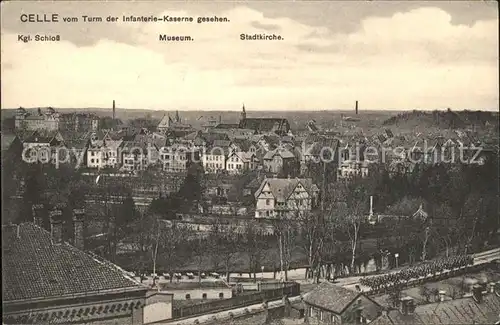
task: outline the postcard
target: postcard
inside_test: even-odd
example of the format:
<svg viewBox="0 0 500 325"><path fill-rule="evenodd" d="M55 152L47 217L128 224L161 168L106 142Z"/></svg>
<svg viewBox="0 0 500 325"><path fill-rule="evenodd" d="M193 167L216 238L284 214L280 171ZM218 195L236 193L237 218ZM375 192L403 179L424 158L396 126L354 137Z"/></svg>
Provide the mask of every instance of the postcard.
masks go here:
<svg viewBox="0 0 500 325"><path fill-rule="evenodd" d="M499 324L500 297L499 138L499 63L498 4L494 1L28 1L1 2L1 112L2 232L2 324L252 324Z"/></svg>

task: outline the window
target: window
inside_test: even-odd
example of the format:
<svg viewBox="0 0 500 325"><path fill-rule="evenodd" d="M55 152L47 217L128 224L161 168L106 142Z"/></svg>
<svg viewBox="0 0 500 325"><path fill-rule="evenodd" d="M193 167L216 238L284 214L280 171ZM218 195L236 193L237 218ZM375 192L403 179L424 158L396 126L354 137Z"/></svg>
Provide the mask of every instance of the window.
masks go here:
<svg viewBox="0 0 500 325"><path fill-rule="evenodd" d="M224 298L224 294L222 293L223 292L219 293L219 298L222 299Z"/></svg>
<svg viewBox="0 0 500 325"><path fill-rule="evenodd" d="M207 299L207 294L205 293L202 294L202 299Z"/></svg>
<svg viewBox="0 0 500 325"><path fill-rule="evenodd" d="M94 159L91 159L91 163L94 163Z"/></svg>
<svg viewBox="0 0 500 325"><path fill-rule="evenodd" d="M331 313L330 318L331 323L335 323L336 319L334 315L332 314Z"/></svg>
<svg viewBox="0 0 500 325"><path fill-rule="evenodd" d="M308 316L312 316L313 309L314 308L310 307L308 309Z"/></svg>
<svg viewBox="0 0 500 325"><path fill-rule="evenodd" d="M270 201L272 201L270 199L266 199L266 205L270 205Z"/></svg>
<svg viewBox="0 0 500 325"><path fill-rule="evenodd" d="M320 309L319 313L319 317L320 321L323 321L323 313Z"/></svg>
<svg viewBox="0 0 500 325"><path fill-rule="evenodd" d="M185 296L186 300L190 300L191 298L190 294L186 294Z"/></svg>

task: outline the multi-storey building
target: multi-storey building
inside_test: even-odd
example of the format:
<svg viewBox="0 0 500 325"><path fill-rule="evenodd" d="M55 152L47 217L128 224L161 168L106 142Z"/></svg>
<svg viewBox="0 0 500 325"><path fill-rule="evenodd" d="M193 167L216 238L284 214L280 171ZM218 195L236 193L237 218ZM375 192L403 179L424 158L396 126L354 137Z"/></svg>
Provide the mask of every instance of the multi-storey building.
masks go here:
<svg viewBox="0 0 500 325"><path fill-rule="evenodd" d="M243 104L239 126L240 129L245 129L254 130L254 132L262 134L277 134L282 135L290 133L290 125L287 119L279 118L247 118L245 106Z"/></svg>
<svg viewBox="0 0 500 325"><path fill-rule="evenodd" d="M270 218L293 217L298 214L310 212L317 204L319 196L319 188L313 183L311 179L287 178L265 178L262 182L259 188L255 194L256 203L255 218Z"/></svg>
<svg viewBox="0 0 500 325"><path fill-rule="evenodd" d="M221 147L211 146L213 147L206 148L202 154L201 158L203 167L205 172L212 173L220 172L226 169L226 159L229 153L228 147Z"/></svg>
<svg viewBox="0 0 500 325"><path fill-rule="evenodd" d="M175 145L171 146L168 146L160 149L159 154L159 161L162 167L162 170L168 172L186 172L192 162L196 162L199 161L199 153L196 149L187 147L180 145Z"/></svg>
<svg viewBox="0 0 500 325"><path fill-rule="evenodd" d="M285 148L279 147L266 153L263 158L263 164L264 170L276 174L285 171L294 169L297 162L295 155L289 150Z"/></svg>
<svg viewBox="0 0 500 325"><path fill-rule="evenodd" d="M124 141L120 148L120 154L122 165L122 169L127 171L131 171L144 170L149 166L155 164L158 160L158 149L155 144L146 142Z"/></svg>
<svg viewBox="0 0 500 325"><path fill-rule="evenodd" d="M31 114L27 112L24 108L20 107L16 112L15 121L15 126L16 130L26 130L30 131L39 130L55 131L59 129L60 117L58 113L51 107L47 108L43 111L39 107L36 114Z"/></svg>
<svg viewBox="0 0 500 325"><path fill-rule="evenodd" d="M122 140L99 140L95 141L91 141L89 146L87 150L87 167L92 168L116 168L121 164L120 157L120 149L123 142Z"/></svg>
<svg viewBox="0 0 500 325"><path fill-rule="evenodd" d="M54 162L56 155L62 153L57 150L64 146L64 140L59 131L35 131L23 141L23 147L22 158L26 161L33 162L37 161L43 163L49 163Z"/></svg>
<svg viewBox="0 0 500 325"><path fill-rule="evenodd" d="M226 165L226 170L230 173L236 174L241 173L245 171L254 170L257 168L259 161L256 157L255 153L251 152L242 152L234 151L229 154Z"/></svg>
<svg viewBox="0 0 500 325"><path fill-rule="evenodd" d="M70 113L66 114L61 114L60 119L60 123L59 128L63 131L80 132L97 131L99 127L99 117L94 114L86 113Z"/></svg>
<svg viewBox="0 0 500 325"><path fill-rule="evenodd" d="M160 133L165 134L169 132L170 131L188 131L188 132L193 130L192 126L183 122L182 121L179 115L178 111L176 111L175 118L173 119L168 115L163 116L162 120L160 122L157 127L157 131Z"/></svg>

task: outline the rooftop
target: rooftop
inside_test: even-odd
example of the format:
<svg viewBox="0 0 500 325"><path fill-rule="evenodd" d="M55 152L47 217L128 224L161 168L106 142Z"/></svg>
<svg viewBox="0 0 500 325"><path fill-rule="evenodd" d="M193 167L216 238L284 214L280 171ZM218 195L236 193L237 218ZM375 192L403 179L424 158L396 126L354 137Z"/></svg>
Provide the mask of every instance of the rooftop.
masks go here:
<svg viewBox="0 0 500 325"><path fill-rule="evenodd" d="M479 303L475 301L472 297L458 299L422 305L418 305L412 315L405 315L397 310L393 310L388 313L388 317L392 322L392 324L434 324L438 325L453 324L494 324L500 320L500 295L494 294L487 294L483 296L483 301ZM375 323L378 324L389 324L387 323Z"/></svg>
<svg viewBox="0 0 500 325"><path fill-rule="evenodd" d="M24 300L29 300L55 298L61 298L65 296L83 294L87 295L110 291L141 290L145 288L126 274L124 270L113 264L98 257L80 250L65 242L58 244L53 243L51 233L31 223L23 223L18 225L8 225L2 227L2 238L3 268L2 276L4 301L9 302Z"/></svg>
<svg viewBox="0 0 500 325"><path fill-rule="evenodd" d="M359 293L349 290L340 286L335 285L329 282L323 282L310 292L304 296L304 301L309 304L323 308L334 312L338 314L342 313L359 295Z"/></svg>
<svg viewBox="0 0 500 325"><path fill-rule="evenodd" d="M259 188L255 194L256 197L260 195L266 184L269 184L270 190L275 199L279 202L284 202L300 183L311 195L312 192L319 191L318 187L312 182L312 179L300 178L268 178L263 180Z"/></svg>

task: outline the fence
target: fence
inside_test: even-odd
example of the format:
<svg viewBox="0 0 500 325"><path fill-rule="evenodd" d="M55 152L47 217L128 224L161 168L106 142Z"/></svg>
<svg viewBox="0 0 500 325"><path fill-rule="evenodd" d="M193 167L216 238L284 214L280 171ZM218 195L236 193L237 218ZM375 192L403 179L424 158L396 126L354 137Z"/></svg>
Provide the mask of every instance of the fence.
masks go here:
<svg viewBox="0 0 500 325"><path fill-rule="evenodd" d="M281 299L283 296L287 296L291 297L300 295L300 284L296 283L288 283L282 288L262 291L246 295L238 296L228 299L214 301L173 309L172 314L173 319L183 318L217 311L217 312L246 306L261 303L265 301Z"/></svg>

